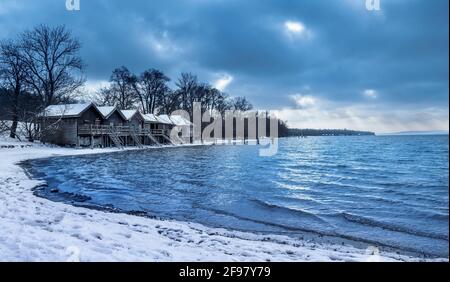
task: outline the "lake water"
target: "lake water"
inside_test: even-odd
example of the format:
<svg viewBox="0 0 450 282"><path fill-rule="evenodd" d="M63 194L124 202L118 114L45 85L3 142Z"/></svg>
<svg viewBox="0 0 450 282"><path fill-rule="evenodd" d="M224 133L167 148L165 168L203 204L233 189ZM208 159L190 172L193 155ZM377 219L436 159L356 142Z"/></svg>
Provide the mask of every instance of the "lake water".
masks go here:
<svg viewBox="0 0 450 282"><path fill-rule="evenodd" d="M321 137L280 139L278 154L272 157L259 157L257 146L207 146L155 149L107 154L55 158L29 161L27 166L32 174L47 181L50 186L37 191L39 195L52 199L79 204L113 208L144 215L196 222L209 226L254 232L283 234L295 236L306 231L339 237L431 255L448 257L449 237L449 191L448 136L363 136L359 137Z"/></svg>

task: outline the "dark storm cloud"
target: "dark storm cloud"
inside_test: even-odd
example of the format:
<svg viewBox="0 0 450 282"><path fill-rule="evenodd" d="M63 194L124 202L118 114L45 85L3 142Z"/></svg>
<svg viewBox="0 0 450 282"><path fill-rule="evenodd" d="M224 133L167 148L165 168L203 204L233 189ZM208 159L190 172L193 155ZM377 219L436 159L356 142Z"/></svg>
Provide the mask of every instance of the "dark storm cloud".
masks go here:
<svg viewBox="0 0 450 282"><path fill-rule="evenodd" d="M448 0L381 0L382 12L370 12L365 9L365 0L314 1L220 0L151 1L81 0L81 11L71 12L65 10L65 0L25 1L0 0L0 37L6 38L40 23L52 25L65 24L83 43L82 56L88 65L87 72L88 80L106 80L113 68L124 64L137 73L149 67L161 68L173 78L182 71L192 71L211 83L221 73L230 74L234 79L226 90L233 95L246 95L258 106L267 108L289 106L292 102L289 95L304 93L323 99L344 103L367 102L362 94L365 89L377 90L377 100L370 102L421 106L448 106ZM284 25L286 21L301 22L306 29L302 34L289 34Z"/></svg>

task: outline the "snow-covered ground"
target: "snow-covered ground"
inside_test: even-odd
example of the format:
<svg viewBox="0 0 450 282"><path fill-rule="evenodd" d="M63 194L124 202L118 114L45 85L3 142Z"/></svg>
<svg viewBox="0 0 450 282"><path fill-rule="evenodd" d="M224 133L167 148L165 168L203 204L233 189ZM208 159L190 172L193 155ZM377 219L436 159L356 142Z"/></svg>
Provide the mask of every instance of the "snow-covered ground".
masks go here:
<svg viewBox="0 0 450 282"><path fill-rule="evenodd" d="M26 173L17 163L28 159L68 155L91 154L115 151L115 149L77 149L53 147L31 143L19 142L0 137L0 261L380 261L413 261L422 259L393 253L380 252L375 248L356 248L346 242L310 240L310 238L296 239L282 236L268 236L210 228L197 224L185 222L157 220L124 214L111 213L72 206L62 203L54 202L35 196L31 188L43 183L29 178Z"/></svg>

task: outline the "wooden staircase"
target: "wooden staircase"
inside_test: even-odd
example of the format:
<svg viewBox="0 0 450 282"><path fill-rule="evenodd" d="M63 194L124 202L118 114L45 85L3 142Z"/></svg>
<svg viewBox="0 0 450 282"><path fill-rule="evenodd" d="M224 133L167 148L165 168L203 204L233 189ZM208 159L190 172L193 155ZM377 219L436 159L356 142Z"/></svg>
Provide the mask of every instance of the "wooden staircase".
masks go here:
<svg viewBox="0 0 450 282"><path fill-rule="evenodd" d="M161 136L172 145L175 145L173 141L165 134L162 134Z"/></svg>
<svg viewBox="0 0 450 282"><path fill-rule="evenodd" d="M113 142L117 148L124 149L123 144L118 134L113 128L114 127L108 127L108 131L107 134L109 137Z"/></svg>
<svg viewBox="0 0 450 282"><path fill-rule="evenodd" d="M150 139L151 140L158 146L161 146L160 142L159 142L151 132L150 131L147 135Z"/></svg>
<svg viewBox="0 0 450 282"><path fill-rule="evenodd" d="M134 128L131 128L130 131L130 135L133 140L135 143L139 148L143 148L143 145L140 139L140 138L135 131Z"/></svg>
<svg viewBox="0 0 450 282"><path fill-rule="evenodd" d="M185 143L183 139L178 136L173 136L173 137L177 143L178 144L184 144Z"/></svg>

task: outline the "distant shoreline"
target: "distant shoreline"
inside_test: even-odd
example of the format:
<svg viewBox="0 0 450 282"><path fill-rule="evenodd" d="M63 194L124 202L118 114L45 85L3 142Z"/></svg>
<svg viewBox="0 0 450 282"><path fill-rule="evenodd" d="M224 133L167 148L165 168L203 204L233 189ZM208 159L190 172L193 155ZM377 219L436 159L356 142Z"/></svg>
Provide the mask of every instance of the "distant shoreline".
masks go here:
<svg viewBox="0 0 450 282"><path fill-rule="evenodd" d="M289 129L288 130L288 136L291 137L301 137L324 136L376 136L375 132L367 131L362 131L343 129L308 129L310 128L303 129L295 128L291 128Z"/></svg>
<svg viewBox="0 0 450 282"><path fill-rule="evenodd" d="M385 133L380 133L377 135L384 136L423 136L442 135L449 135L449 131L442 131L439 130L435 131L405 131L401 132Z"/></svg>
<svg viewBox="0 0 450 282"><path fill-rule="evenodd" d="M329 136L442 136L449 135L449 131L442 130L428 131L406 131L386 133L377 133L369 131L362 131L342 129L308 129L290 128L287 137L300 137Z"/></svg>

